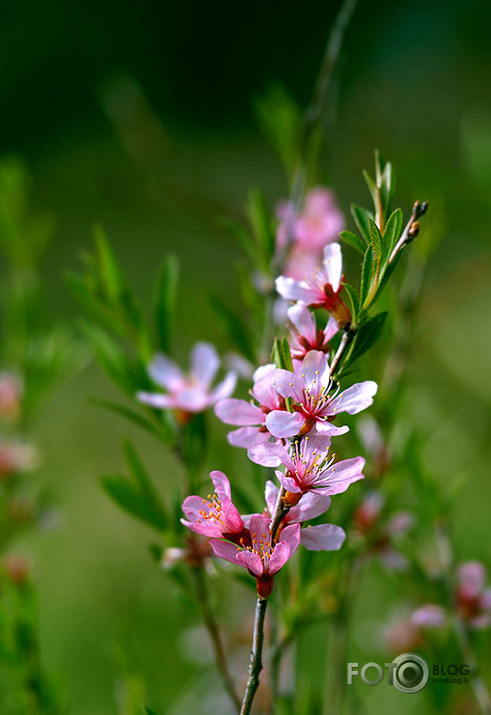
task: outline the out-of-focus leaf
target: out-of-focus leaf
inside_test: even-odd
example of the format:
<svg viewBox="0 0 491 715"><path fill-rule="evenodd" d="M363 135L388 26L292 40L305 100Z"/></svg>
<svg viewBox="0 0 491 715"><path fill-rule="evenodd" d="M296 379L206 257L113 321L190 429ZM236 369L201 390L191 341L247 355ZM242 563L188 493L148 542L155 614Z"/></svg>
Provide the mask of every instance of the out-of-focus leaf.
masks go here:
<svg viewBox="0 0 491 715"><path fill-rule="evenodd" d="M103 488L114 501L124 510L136 518L144 522L160 531L164 530L166 526L166 521L161 519L155 512L141 493L138 487L122 475L105 475L101 480Z"/></svg>
<svg viewBox="0 0 491 715"><path fill-rule="evenodd" d="M235 236L239 244L244 250L250 259L253 265L256 266L258 259L257 248L253 236L238 222L228 217L224 217L220 220L220 224L224 226L231 234Z"/></svg>
<svg viewBox="0 0 491 715"><path fill-rule="evenodd" d="M292 178L295 170L299 152L301 133L302 115L300 109L293 99L281 85L274 85L261 97L256 101L255 106L259 121L266 136L278 153L284 164L288 174Z"/></svg>
<svg viewBox="0 0 491 715"><path fill-rule="evenodd" d="M129 441L125 441L124 446L124 452L128 466L139 488L140 493L145 501L147 505L148 512L154 524L160 525L158 528L164 529L168 522L167 516L159 494L155 488L151 479L132 445Z"/></svg>
<svg viewBox="0 0 491 715"><path fill-rule="evenodd" d="M135 382L134 375L129 364L130 358L118 342L113 339L104 331L91 323L83 322L81 325L82 330L88 341L99 363L106 373L123 391L132 396L142 386Z"/></svg>
<svg viewBox="0 0 491 715"><path fill-rule="evenodd" d="M107 400L92 397L89 401L90 403L106 409L128 420L148 432L152 434L159 439L163 439L168 442L172 439L172 431L167 423L163 422L161 426L158 426L148 419L134 410L124 405Z"/></svg>
<svg viewBox="0 0 491 715"><path fill-rule="evenodd" d="M242 355L252 362L256 361L254 346L255 342L253 334L250 327L239 313L230 306L218 295L212 295L210 299L212 306L225 328L229 337Z"/></svg>
<svg viewBox="0 0 491 715"><path fill-rule="evenodd" d="M268 268L275 251L276 237L269 212L264 195L259 189L251 189L247 209L248 215L258 247L263 258L264 267Z"/></svg>
<svg viewBox="0 0 491 715"><path fill-rule="evenodd" d="M192 418L182 427L180 436L181 452L183 460L187 467L194 473L198 472L202 466L206 455L207 439L207 429L205 413L199 413L192 416Z"/></svg>
<svg viewBox="0 0 491 715"><path fill-rule="evenodd" d="M358 236L350 231L344 230L339 234L341 239L348 245L358 251L363 255L366 249L366 244L363 239Z"/></svg>
<svg viewBox="0 0 491 715"><path fill-rule="evenodd" d="M154 320L158 344L161 350L165 353L170 353L173 329L175 317L175 309L179 269L178 259L173 255L168 255L164 260L158 275L155 288L154 301Z"/></svg>

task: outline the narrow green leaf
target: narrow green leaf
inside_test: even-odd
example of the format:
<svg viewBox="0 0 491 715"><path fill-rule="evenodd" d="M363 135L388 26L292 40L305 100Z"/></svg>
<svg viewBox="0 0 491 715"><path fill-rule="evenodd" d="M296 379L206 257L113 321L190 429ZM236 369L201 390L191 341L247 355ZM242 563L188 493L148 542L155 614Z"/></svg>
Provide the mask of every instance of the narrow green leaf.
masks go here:
<svg viewBox="0 0 491 715"><path fill-rule="evenodd" d="M99 225L94 228L94 234L96 246L96 254L99 271L104 289L107 296L115 303L119 302L120 297L126 286L126 281L124 277L123 272L109 244L102 227Z"/></svg>
<svg viewBox="0 0 491 715"><path fill-rule="evenodd" d="M382 333L385 321L389 313L383 312L376 315L372 318L367 319L359 329L353 341L351 349L345 367L351 364L358 359L373 346L380 337Z"/></svg>
<svg viewBox="0 0 491 715"><path fill-rule="evenodd" d="M379 189L377 185L370 176L367 171L364 170L363 173L364 178L370 192L375 210L375 214L379 213L381 205L381 201Z"/></svg>
<svg viewBox="0 0 491 715"><path fill-rule="evenodd" d="M170 353L171 348L172 336L175 320L175 310L179 270L179 264L176 256L172 255L167 255L161 266L157 279L155 287L153 308L154 322L159 348L166 353Z"/></svg>
<svg viewBox="0 0 491 715"><path fill-rule="evenodd" d="M352 316L352 321L356 322L359 310L359 298L357 293L354 287L348 284L344 284L344 289L348 296L350 304L350 309Z"/></svg>
<svg viewBox="0 0 491 715"><path fill-rule="evenodd" d="M382 256L382 237L378 228L374 221L371 219L369 219L369 223L370 239L372 247L377 258L378 263L380 263Z"/></svg>
<svg viewBox="0 0 491 715"><path fill-rule="evenodd" d="M360 306L364 306L366 300L368 296L371 284L372 272L375 262L375 258L373 249L370 245L366 250L362 266L361 274L360 295Z"/></svg>
<svg viewBox="0 0 491 715"><path fill-rule="evenodd" d="M139 487L140 492L147 505L148 512L152 517L155 524L160 524L160 528L164 529L168 521L160 496L156 489L148 473L144 467L136 451L129 440L126 440L123 445L125 457L130 471Z"/></svg>
<svg viewBox="0 0 491 715"><path fill-rule="evenodd" d="M385 226L383 237L384 253L384 258L388 260L402 232L403 214L400 208L397 208L390 216Z"/></svg>
<svg viewBox="0 0 491 715"><path fill-rule="evenodd" d="M293 365L289 343L286 337L284 336L281 341L281 348L283 364L287 367L284 368L293 373Z"/></svg>
<svg viewBox="0 0 491 715"><path fill-rule="evenodd" d="M248 215L258 247L261 252L265 266L268 266L274 254L276 239L265 198L262 192L257 189L252 189L249 195L248 208Z"/></svg>
<svg viewBox="0 0 491 715"><path fill-rule="evenodd" d="M96 398L90 398L89 402L94 405L101 407L121 416L146 431L152 434L159 439L168 442L172 440L172 433L168 424L164 423L159 427L148 419L129 407L107 400Z"/></svg>
<svg viewBox="0 0 491 715"><path fill-rule="evenodd" d="M363 239L358 236L350 231L344 230L339 234L341 239L348 245L358 251L363 255L366 249L366 244Z"/></svg>
<svg viewBox="0 0 491 715"><path fill-rule="evenodd" d="M138 389L139 385L135 383L133 374L129 364L129 357L119 343L114 340L105 332L97 326L86 322L81 322L81 328L91 347L99 364L110 378L121 388L127 393L131 395Z"/></svg>
<svg viewBox="0 0 491 715"><path fill-rule="evenodd" d="M124 510L136 518L144 522L160 531L165 529L166 522L160 519L149 505L146 499L140 492L137 486L121 475L107 475L101 478L102 485L107 494Z"/></svg>

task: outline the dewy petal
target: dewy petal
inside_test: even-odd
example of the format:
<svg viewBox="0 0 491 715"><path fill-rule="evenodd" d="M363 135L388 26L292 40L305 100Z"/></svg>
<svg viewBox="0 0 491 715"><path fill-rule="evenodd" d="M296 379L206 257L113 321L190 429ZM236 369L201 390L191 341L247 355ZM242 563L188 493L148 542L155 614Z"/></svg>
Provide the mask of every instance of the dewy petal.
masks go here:
<svg viewBox="0 0 491 715"><path fill-rule="evenodd" d="M363 478L362 470L365 464L365 460L358 456L357 458L349 459L338 462L326 470L323 474L318 476L315 481L315 488L319 487L319 493L327 495L332 495L344 492L348 488L350 484Z"/></svg>
<svg viewBox="0 0 491 715"><path fill-rule="evenodd" d="M278 410L274 410L267 415L266 420L266 427L273 436L280 438L292 437L298 434L305 421L305 419L303 415L297 412L293 413Z"/></svg>
<svg viewBox="0 0 491 715"><path fill-rule="evenodd" d="M259 425L264 423L265 417L264 413L255 405L243 400L232 398L227 398L217 403L214 410L217 417L225 423L235 425Z"/></svg>
<svg viewBox="0 0 491 715"><path fill-rule="evenodd" d="M287 314L289 319L300 336L304 336L310 344L315 343L317 334L315 318L304 303L298 303L289 308Z"/></svg>
<svg viewBox="0 0 491 715"><path fill-rule="evenodd" d="M233 392L236 386L237 382L237 373L233 371L228 372L223 380L215 386L215 387L210 393L210 402L213 404L225 398L228 398Z"/></svg>
<svg viewBox="0 0 491 715"><path fill-rule="evenodd" d="M237 559L238 554L240 551L234 543L226 541L219 539L211 539L209 542L216 556L223 559L235 564L240 564Z"/></svg>
<svg viewBox="0 0 491 715"><path fill-rule="evenodd" d="M344 530L338 526L330 524L322 524L302 529L301 534L301 542L304 547L312 551L324 551L339 550L343 543L346 537Z"/></svg>
<svg viewBox="0 0 491 715"><path fill-rule="evenodd" d="M208 388L213 380L217 372L220 365L220 360L214 346L205 342L199 342L194 347L191 354L191 373L202 386Z"/></svg>
<svg viewBox="0 0 491 715"><path fill-rule="evenodd" d="M260 431L258 427L254 427L242 427L227 434L227 438L230 444L237 447L248 448L256 444L259 444L268 441L271 437L270 433L266 431Z"/></svg>
<svg viewBox="0 0 491 715"><path fill-rule="evenodd" d="M334 291L337 292L339 288L342 275L342 258L341 247L339 243L336 242L328 244L324 249L323 256L323 265L326 278L326 282L330 284Z"/></svg>
<svg viewBox="0 0 491 715"><path fill-rule="evenodd" d="M171 360L163 354L157 354L153 359L148 368L149 375L158 385L172 392L176 391L182 388L185 381L183 373L179 367Z"/></svg>
<svg viewBox="0 0 491 715"><path fill-rule="evenodd" d="M257 464L267 467L275 468L285 463L284 460L286 459L290 461L288 451L283 445L272 442L261 444L256 444L248 449L248 456L250 460Z"/></svg>
<svg viewBox="0 0 491 715"><path fill-rule="evenodd" d="M273 386L281 396L285 398L291 397L295 400L293 401L301 403L304 399L303 390L303 385L300 377L293 373L283 369L276 369L273 380Z"/></svg>
<svg viewBox="0 0 491 715"><path fill-rule="evenodd" d="M287 523L301 523L315 518L323 514L329 509L331 501L330 497L326 495L320 494L314 491L310 491L303 495L297 505L291 508L286 517Z"/></svg>
<svg viewBox="0 0 491 715"><path fill-rule="evenodd" d="M175 407L176 402L176 398L174 396L155 393L138 392L136 396L138 401L156 408L161 409L167 409Z"/></svg>
<svg viewBox="0 0 491 715"><path fill-rule="evenodd" d="M373 404L373 398L377 391L378 387L374 381L364 381L366 382L357 383L344 391L330 403L328 410L328 414L335 414L341 412L346 412L349 414L356 414Z"/></svg>
<svg viewBox="0 0 491 715"><path fill-rule="evenodd" d="M237 558L236 560L238 564L243 566L253 573L256 577L260 577L264 574L264 569L263 564L259 555L255 553L246 550L242 550L237 553Z"/></svg>
<svg viewBox="0 0 491 715"><path fill-rule="evenodd" d="M302 281L298 282L292 278L280 276L275 281L277 291L285 300L301 301L307 304L316 303L323 300L325 297L323 293L318 289L309 286Z"/></svg>
<svg viewBox="0 0 491 715"><path fill-rule="evenodd" d="M308 352L303 361L301 371L301 378L305 387L314 394L320 393L321 389L329 384L329 369L326 354L320 351L313 350Z"/></svg>

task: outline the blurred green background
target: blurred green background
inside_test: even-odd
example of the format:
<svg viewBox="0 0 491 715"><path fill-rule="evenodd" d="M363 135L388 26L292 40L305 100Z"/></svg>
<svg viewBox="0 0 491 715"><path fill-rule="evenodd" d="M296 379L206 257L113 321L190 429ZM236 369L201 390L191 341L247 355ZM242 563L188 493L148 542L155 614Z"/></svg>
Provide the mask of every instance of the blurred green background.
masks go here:
<svg viewBox="0 0 491 715"><path fill-rule="evenodd" d="M92 224L102 223L138 291L148 296L148 285L161 256L171 249L181 258L182 274L178 348L183 360L193 342L205 338L227 348L206 297L212 288L235 301L237 290L232 268L240 252L217 219L226 213L240 216L248 187L261 186L272 203L288 191L281 165L256 126L252 104L273 83L283 83L302 106L307 104L338 2L205 3L151 2L15 2L7 0L0 7L0 94L2 98L0 154L19 154L32 171L32 204L54 210L58 220L56 238L45 266L53 314L73 322L76 312L61 280L64 269L78 267L79 252L92 245ZM490 565L489 516L490 337L491 283L488 218L491 183L491 5L486 2L401 2L360 2L345 38L340 64L328 99L326 176L347 215L351 201L368 204L360 169L371 166L375 147L394 163L398 179L397 200L407 212L414 198L429 199L445 217L446 235L430 264L410 367L412 391L408 409L427 439L426 460L443 485L458 475L470 478L452 521L461 558L481 558ZM199 652L199 639L179 634L178 623L197 627L196 614L176 598L173 586L155 567L148 554L146 530L116 509L99 488L98 475L121 467L120 437L131 433L160 484L178 479L174 466L149 439L87 403L86 396L114 394L95 366L91 365L59 393L44 413L37 438L46 458L41 478L53 490L62 520L58 529L32 535L18 548L33 557L39 585L41 632L44 662L65 687L72 715L114 715L121 672L141 672L147 684L146 702L162 713L214 712L219 705L203 696L214 676ZM380 659L375 628L385 619L392 592L374 565L361 581L353 660ZM420 696L398 699L398 693L365 688L367 712L415 711L425 706ZM237 456L223 441L215 449L213 468L227 468ZM118 650L126 643L133 656L124 665ZM325 632L318 633L316 644L322 649Z"/></svg>

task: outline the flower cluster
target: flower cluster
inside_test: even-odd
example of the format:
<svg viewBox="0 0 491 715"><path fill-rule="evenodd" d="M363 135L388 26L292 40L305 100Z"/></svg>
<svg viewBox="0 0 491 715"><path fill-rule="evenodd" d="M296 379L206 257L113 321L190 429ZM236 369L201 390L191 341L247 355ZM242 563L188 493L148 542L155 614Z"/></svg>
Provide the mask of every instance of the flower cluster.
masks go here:
<svg viewBox="0 0 491 715"><path fill-rule="evenodd" d="M355 384L343 390L334 380L329 356L330 342L349 319L346 313L341 320L342 261L339 243L332 243L325 247L322 282L317 270L312 278L297 283L290 277L278 277L277 284L280 294L285 286L289 287L283 296L298 301L288 309L290 340L291 370L281 369L272 364L262 365L254 373L250 401L229 397L216 401L217 388L211 394L208 388L219 364L210 360L211 350L202 350L207 362L202 366L193 354L192 378L186 380L180 371L162 355L150 367L153 379L169 391L169 395L140 395L140 399L157 407L171 407L189 412L204 408L216 402L215 413L224 422L238 427L227 436L232 445L245 448L251 461L274 469L279 486L268 480L265 492L266 504L263 512L245 516L240 514L233 502L228 478L220 471L210 473L216 492L205 499L196 495L188 496L183 503L183 524L197 534L208 538L216 556L245 568L256 578L259 597L265 599L271 594L274 576L294 554L300 543L310 550L338 550L346 537L341 527L330 524L319 524L302 528L307 522L324 514L329 508L331 496L344 492L354 482L363 478L364 459L359 457L337 461L330 451L332 438L347 433L348 425L336 424L343 413L354 415L369 407L377 390L376 382L368 381ZM308 306L327 309L330 315L324 329L318 330L315 315ZM317 282L322 283L322 292L312 297ZM231 387L227 381L217 390L223 392Z"/></svg>
<svg viewBox="0 0 491 715"><path fill-rule="evenodd" d="M338 235L345 227L344 217L338 206L333 192L323 187L315 187L306 194L301 210L297 210L294 204L290 201L278 203L277 214L279 221L276 237L278 250L285 252L287 257L284 269L284 274L289 277L298 279L314 271L319 262L322 250L328 244L337 240Z"/></svg>

